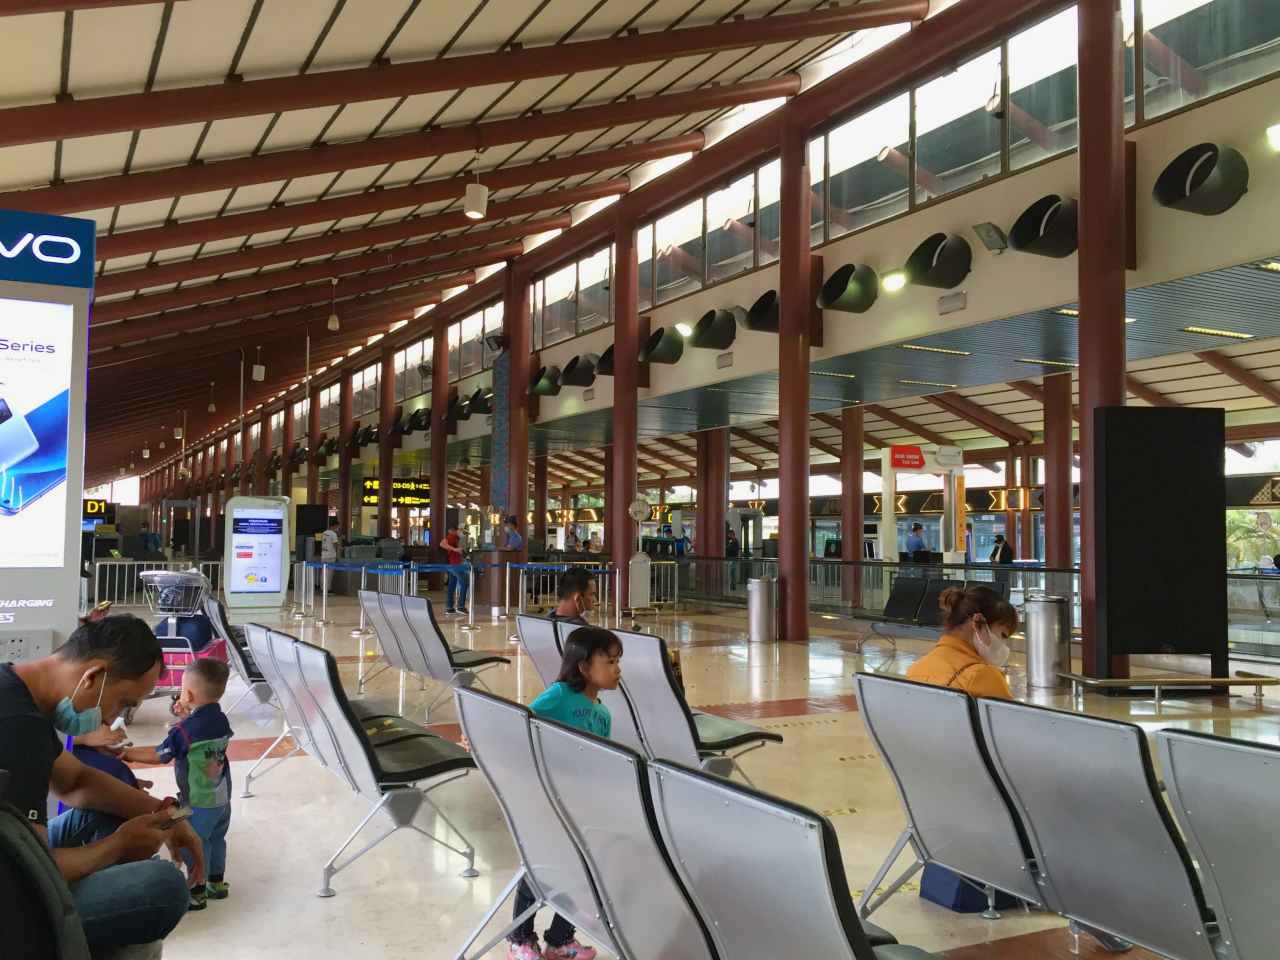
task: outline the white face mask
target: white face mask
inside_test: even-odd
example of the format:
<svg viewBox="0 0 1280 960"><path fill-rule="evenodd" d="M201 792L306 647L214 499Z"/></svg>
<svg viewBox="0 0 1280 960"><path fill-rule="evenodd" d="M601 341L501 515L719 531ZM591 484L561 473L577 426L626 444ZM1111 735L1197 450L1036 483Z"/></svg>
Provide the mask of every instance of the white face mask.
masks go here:
<svg viewBox="0 0 1280 960"><path fill-rule="evenodd" d="M975 625L973 642L975 650L985 661L998 668L1003 668L1009 659L1010 650L1005 638L991 631L987 624Z"/></svg>

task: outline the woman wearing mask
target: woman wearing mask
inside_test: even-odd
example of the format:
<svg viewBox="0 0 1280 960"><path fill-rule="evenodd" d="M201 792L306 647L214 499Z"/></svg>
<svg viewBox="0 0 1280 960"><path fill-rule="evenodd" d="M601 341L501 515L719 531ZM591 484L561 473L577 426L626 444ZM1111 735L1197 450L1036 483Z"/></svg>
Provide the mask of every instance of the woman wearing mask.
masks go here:
<svg viewBox="0 0 1280 960"><path fill-rule="evenodd" d="M1017 611L996 592L986 586L970 586L966 588L953 587L943 591L940 597L945 632L933 649L909 668L906 678L919 682L962 690L972 695L1012 699L1011 691L1002 669L1009 657L1008 637L1017 629Z"/></svg>

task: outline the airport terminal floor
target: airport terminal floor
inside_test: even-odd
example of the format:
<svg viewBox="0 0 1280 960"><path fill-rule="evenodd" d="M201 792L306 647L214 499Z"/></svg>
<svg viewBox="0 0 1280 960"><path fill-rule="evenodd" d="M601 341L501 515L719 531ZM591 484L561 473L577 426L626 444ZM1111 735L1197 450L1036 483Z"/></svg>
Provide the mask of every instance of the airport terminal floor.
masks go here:
<svg viewBox="0 0 1280 960"><path fill-rule="evenodd" d="M229 717L236 733L230 750L235 788L227 870L233 896L187 917L165 942L165 956L177 960L233 955L240 960L285 956L332 960L358 955L425 960L450 958L520 865L510 835L484 779L476 773L444 788L436 798L476 847L479 879L460 878L461 860L417 834L399 832L334 879L335 898L318 898L322 865L365 813L368 806L310 756L294 756L253 785L252 798L238 798L247 770L281 731L278 711L248 700ZM896 653L874 636L860 655L855 651L866 625L815 619L810 645L750 643L742 611L726 610L653 617L640 623L679 650L688 701L703 711L747 721L785 736L785 748L766 748L744 757L743 766L758 788L823 813L836 828L852 895L857 900L902 829L904 821L896 791L859 715L852 677L865 669L898 676L932 644L900 638ZM872 916L899 939L954 960L1095 957L1105 955L1090 938L1081 936L1077 955L1063 919L1047 913L1005 909L999 921L949 911L919 898L917 882L911 882ZM1149 734L1167 726L1274 743L1280 735L1280 710L1271 699L1259 705L1248 689L1240 696L1165 700L1158 714L1152 701L1034 692L1032 702L1135 722ZM396 671L375 672L382 662L373 637L353 638L359 608L347 598L335 598L327 626L285 619L274 626L333 652L346 690L357 690L361 647L365 650L366 697L394 705L399 685ZM453 644L507 655L512 662L484 675L495 693L527 704L544 688L528 658L510 640L513 622L483 623L471 636L447 620L441 625ZM129 732L137 743L159 742L169 721L162 698L144 702ZM418 717L439 688L409 679L406 716ZM433 730L455 740L461 733L451 704L438 712ZM1016 652L1007 670L1016 697L1026 697L1024 661ZM145 773L163 790L173 775L167 767ZM244 689L234 676L222 704L228 708ZM438 827L425 812L420 822L428 831ZM1132 960L1154 956L1134 948ZM766 864L759 882L769 884ZM537 929L550 921L544 910Z"/></svg>

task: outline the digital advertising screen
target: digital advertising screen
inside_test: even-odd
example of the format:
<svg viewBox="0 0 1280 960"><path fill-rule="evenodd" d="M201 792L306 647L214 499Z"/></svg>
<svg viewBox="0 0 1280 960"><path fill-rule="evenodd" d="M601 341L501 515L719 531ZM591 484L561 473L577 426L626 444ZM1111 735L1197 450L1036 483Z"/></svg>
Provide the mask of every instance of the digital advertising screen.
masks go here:
<svg viewBox="0 0 1280 960"><path fill-rule="evenodd" d="M69 399L73 362L74 309L71 304L0 298L0 569L55 568L63 567L69 512L67 498Z"/></svg>
<svg viewBox="0 0 1280 960"><path fill-rule="evenodd" d="M230 551L230 572L226 583L231 593L281 593L284 589L282 580L286 547L284 531L285 515L283 507L238 507L233 509Z"/></svg>

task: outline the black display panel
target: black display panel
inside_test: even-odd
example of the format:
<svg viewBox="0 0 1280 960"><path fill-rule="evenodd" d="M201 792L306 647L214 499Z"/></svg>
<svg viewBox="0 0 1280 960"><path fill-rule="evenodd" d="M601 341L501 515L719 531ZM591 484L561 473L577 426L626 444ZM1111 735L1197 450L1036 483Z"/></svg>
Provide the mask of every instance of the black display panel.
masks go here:
<svg viewBox="0 0 1280 960"><path fill-rule="evenodd" d="M312 536L322 533L327 529L328 519L328 507L324 505L297 504L296 509L294 532L295 536Z"/></svg>
<svg viewBox="0 0 1280 960"><path fill-rule="evenodd" d="M1227 676L1227 599L1224 573L1226 540L1224 459L1225 427L1223 409L1109 407L1096 410L1094 480L1099 566L1097 581L1097 663L1105 673L1114 654L1200 654L1212 656L1212 675Z"/></svg>

